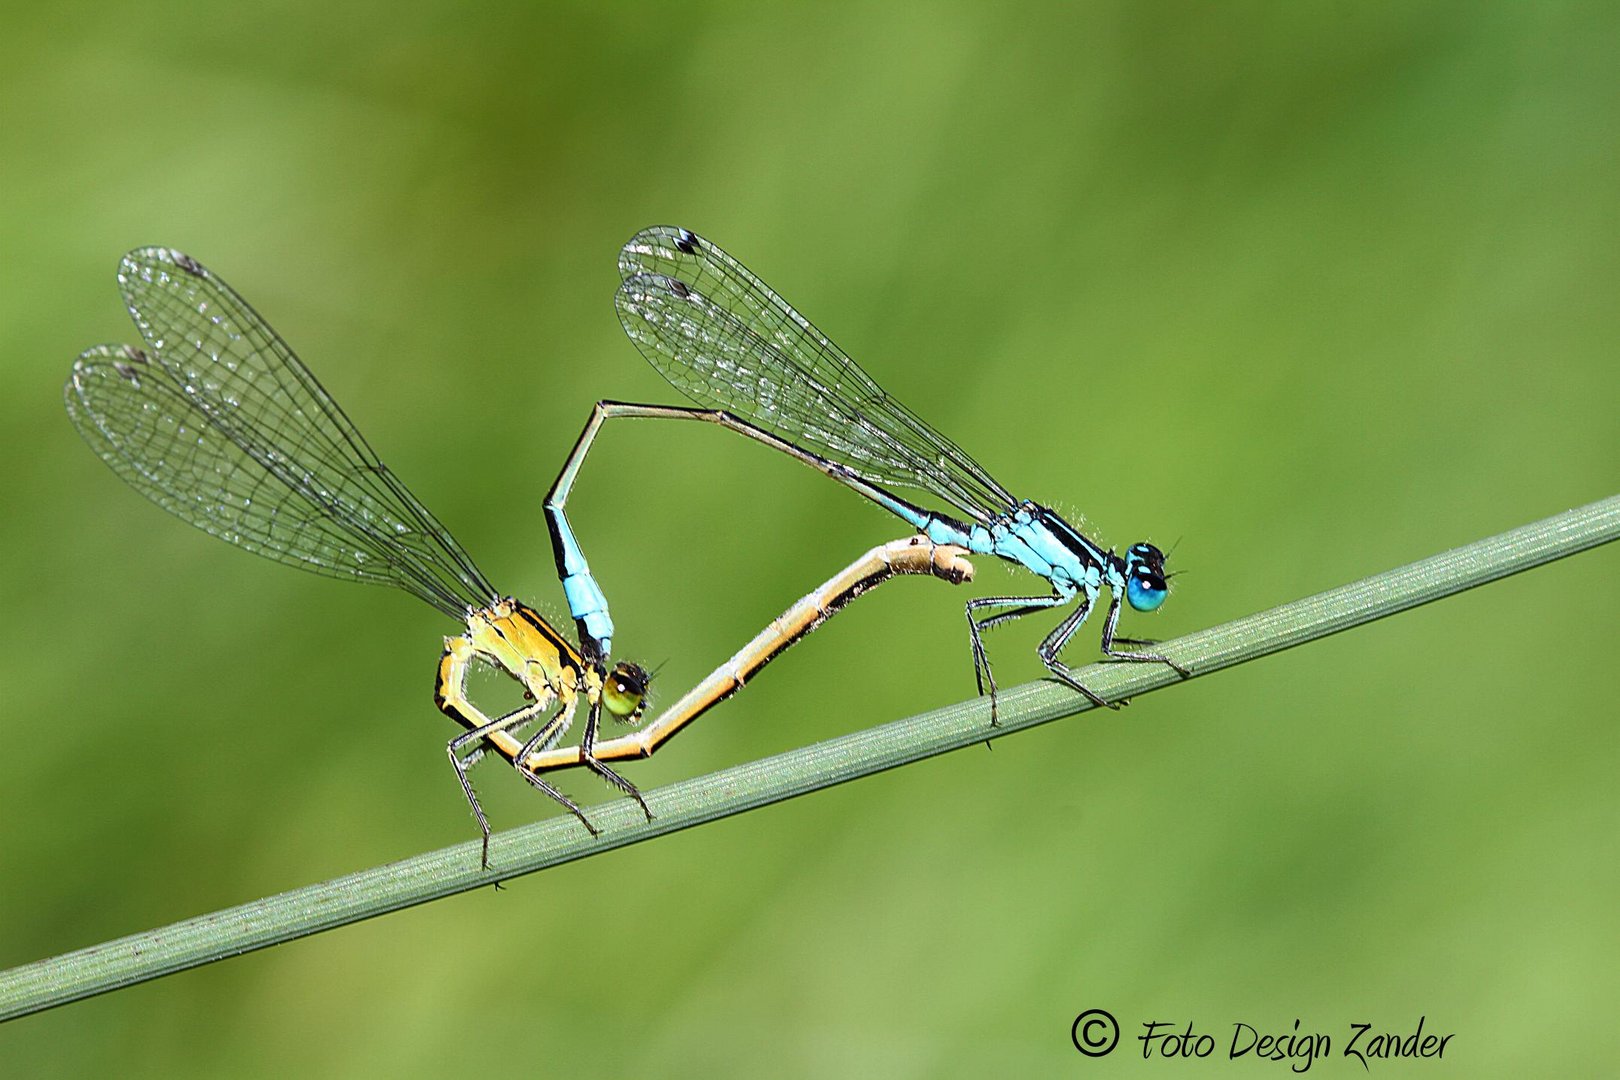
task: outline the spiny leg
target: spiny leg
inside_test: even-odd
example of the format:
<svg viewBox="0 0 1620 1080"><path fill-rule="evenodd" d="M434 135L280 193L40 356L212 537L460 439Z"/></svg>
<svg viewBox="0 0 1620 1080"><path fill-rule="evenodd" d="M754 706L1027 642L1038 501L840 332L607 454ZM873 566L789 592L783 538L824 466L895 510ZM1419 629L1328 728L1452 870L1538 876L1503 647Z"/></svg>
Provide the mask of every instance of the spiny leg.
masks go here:
<svg viewBox="0 0 1620 1080"><path fill-rule="evenodd" d="M1121 609L1120 597L1116 592L1112 599L1102 635L1101 651L1107 659L1134 662L1160 662L1169 666L1183 678L1191 678L1191 671L1166 656L1155 653L1117 651L1112 647L1117 643L1136 645L1151 645L1157 643L1150 640L1115 637L1114 633Z"/></svg>
<svg viewBox="0 0 1620 1080"><path fill-rule="evenodd" d="M1061 680L1081 693L1094 704L1118 710L1127 702L1109 702L1082 684L1071 669L1056 656L1072 637L1087 617L1095 598L1089 591L1079 598L1078 606L1042 641L1037 651L1045 666Z"/></svg>
<svg viewBox="0 0 1620 1080"><path fill-rule="evenodd" d="M644 797L633 784L598 759L595 754L601 706L600 701L594 701L590 704L580 745L582 763L589 769L637 801L649 822L654 821L654 816ZM525 753L519 760L528 760Z"/></svg>
<svg viewBox="0 0 1620 1080"><path fill-rule="evenodd" d="M643 796L633 784L597 759L594 753L599 726L600 701L593 703L587 715L586 726L580 744L580 763L637 801L650 822L654 817ZM559 725L548 725L524 744L512 763L525 778L542 790L550 792L554 790L525 765L533 755L552 749L565 729Z"/></svg>
<svg viewBox="0 0 1620 1080"><path fill-rule="evenodd" d="M527 769L521 764L529 754L543 748L554 746L567 731L570 725L575 702L571 698L563 709L529 739L511 763L520 776L538 790L552 798L573 813L594 837L600 833L577 805L552 784Z"/></svg>
<svg viewBox="0 0 1620 1080"><path fill-rule="evenodd" d="M472 659L482 655L466 635L447 640L435 689L435 701L441 711L469 730L448 742L447 753L462 790L475 815L482 837L481 866L487 870L491 829L471 783L468 770L482 755L482 742L490 735L521 726L544 714L556 699L552 694L540 694L534 703L492 721L466 697L466 681ZM576 816L593 836L598 832L577 805L552 785L542 782L535 785ZM551 731L564 732L571 721L574 703L571 698L542 730L539 738L544 739ZM464 760L461 753L470 745L479 748ZM526 779L535 780L520 768Z"/></svg>
<svg viewBox="0 0 1620 1080"><path fill-rule="evenodd" d="M554 720L540 729L525 742L513 761L513 765L518 765L531 754L551 749L559 742L567 730L566 726Z"/></svg>
<svg viewBox="0 0 1620 1080"><path fill-rule="evenodd" d="M965 609L969 626L977 689L980 695L985 695L987 682L989 687L992 726L999 726L997 715L997 688L989 660L981 636L982 632L1007 621L1065 603L1071 598L1058 592L1048 597L981 597L968 601ZM998 607L1013 609L980 620L975 613L981 609Z"/></svg>
<svg viewBox="0 0 1620 1080"><path fill-rule="evenodd" d="M475 815L482 836L481 868L488 870L491 829L471 783L468 769L483 756L483 748L477 744L490 734L527 722L542 708L538 705L525 708L492 721L488 721L453 738L447 745L447 753L464 794ZM552 785L519 769L525 777L575 815L592 835L598 835L597 831L579 807ZM463 759L462 752L470 743L477 748Z"/></svg>
<svg viewBox="0 0 1620 1080"><path fill-rule="evenodd" d="M576 816L593 837L600 835L599 831L592 824L581 808L557 788L549 782L525 769L519 768L518 772L530 784L562 805ZM486 848L488 838L486 835Z"/></svg>

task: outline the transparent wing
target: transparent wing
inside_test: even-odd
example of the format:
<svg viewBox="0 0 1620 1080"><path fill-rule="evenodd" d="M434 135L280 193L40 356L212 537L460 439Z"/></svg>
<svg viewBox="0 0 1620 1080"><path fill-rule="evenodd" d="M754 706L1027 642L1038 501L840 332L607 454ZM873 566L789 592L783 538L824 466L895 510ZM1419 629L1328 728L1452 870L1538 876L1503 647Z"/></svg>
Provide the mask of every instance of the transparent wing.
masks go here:
<svg viewBox="0 0 1620 1080"><path fill-rule="evenodd" d="M680 391L703 406L730 411L791 442L844 465L871 482L926 490L983 522L1015 507L1017 501L967 454L892 397L821 332L735 259L708 241L682 228L656 227L641 231L622 249L619 266L623 279L615 302L626 333L652 365Z"/></svg>
<svg viewBox="0 0 1620 1080"><path fill-rule="evenodd" d="M93 450L125 481L160 506L212 535L274 560L327 576L394 585L458 618L498 596L458 543L380 461L341 410L287 346L242 299L195 261L168 249L142 249L125 256L118 275L125 300L149 348L101 346L85 351L75 364L65 392L68 414Z"/></svg>

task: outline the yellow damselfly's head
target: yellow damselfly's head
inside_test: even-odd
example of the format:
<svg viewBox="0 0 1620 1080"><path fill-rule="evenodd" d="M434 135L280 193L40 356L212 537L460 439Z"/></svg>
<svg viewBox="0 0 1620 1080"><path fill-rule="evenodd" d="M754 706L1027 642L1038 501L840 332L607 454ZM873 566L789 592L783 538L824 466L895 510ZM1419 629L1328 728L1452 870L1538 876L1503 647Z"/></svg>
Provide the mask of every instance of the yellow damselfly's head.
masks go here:
<svg viewBox="0 0 1620 1080"><path fill-rule="evenodd" d="M621 723L630 724L638 722L645 707L649 675L645 669L635 664L621 661L604 677L601 695L602 705L609 716Z"/></svg>

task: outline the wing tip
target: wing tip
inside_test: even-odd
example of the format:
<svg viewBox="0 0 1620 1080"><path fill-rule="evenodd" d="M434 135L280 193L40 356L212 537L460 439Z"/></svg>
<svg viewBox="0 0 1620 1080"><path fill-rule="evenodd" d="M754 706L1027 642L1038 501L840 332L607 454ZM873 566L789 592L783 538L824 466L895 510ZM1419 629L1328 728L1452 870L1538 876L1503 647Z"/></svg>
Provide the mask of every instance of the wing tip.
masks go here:
<svg viewBox="0 0 1620 1080"><path fill-rule="evenodd" d="M206 268L199 262L187 254L176 249L162 246L145 246L131 250L122 257L120 264L120 281L126 274L154 268L177 270L194 277L205 278L210 276Z"/></svg>
<svg viewBox="0 0 1620 1080"><path fill-rule="evenodd" d="M696 256L704 246L712 246L694 231L680 226L660 225L644 228L639 231L622 247L618 261L621 277L626 278L654 267L678 265L683 256Z"/></svg>

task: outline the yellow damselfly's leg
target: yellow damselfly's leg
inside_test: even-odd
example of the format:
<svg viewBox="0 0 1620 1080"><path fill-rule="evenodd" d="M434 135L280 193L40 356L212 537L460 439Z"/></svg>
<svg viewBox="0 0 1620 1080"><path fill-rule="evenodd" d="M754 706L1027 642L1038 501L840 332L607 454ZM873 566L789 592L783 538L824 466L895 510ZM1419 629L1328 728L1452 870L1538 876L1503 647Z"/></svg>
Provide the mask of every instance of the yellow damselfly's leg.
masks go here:
<svg viewBox="0 0 1620 1080"><path fill-rule="evenodd" d="M448 639L435 692L436 704L446 715L469 729L447 743L447 754L482 835L481 866L487 870L491 830L470 779L469 770L482 756L486 745L507 748L508 754L519 745L510 733L542 717L558 702L560 696L544 683L528 688L536 701L498 718L490 719L469 700L465 691L472 660L477 659L498 665L498 658L479 651L467 635ZM573 693L561 698L561 706L527 745L536 746L556 741L568 728L577 700ZM527 770L517 769L524 779L573 813L593 836L598 832L580 807L554 786Z"/></svg>
<svg viewBox="0 0 1620 1080"><path fill-rule="evenodd" d="M579 747L581 764L588 769L614 785L637 802L649 822L655 818L646 800L638 788L604 763L596 752L600 712L600 702L594 702L588 711L584 730ZM528 759L530 752L524 752L515 761L520 763ZM519 763L518 770L526 775L533 775ZM645 693L644 685L640 693Z"/></svg>

